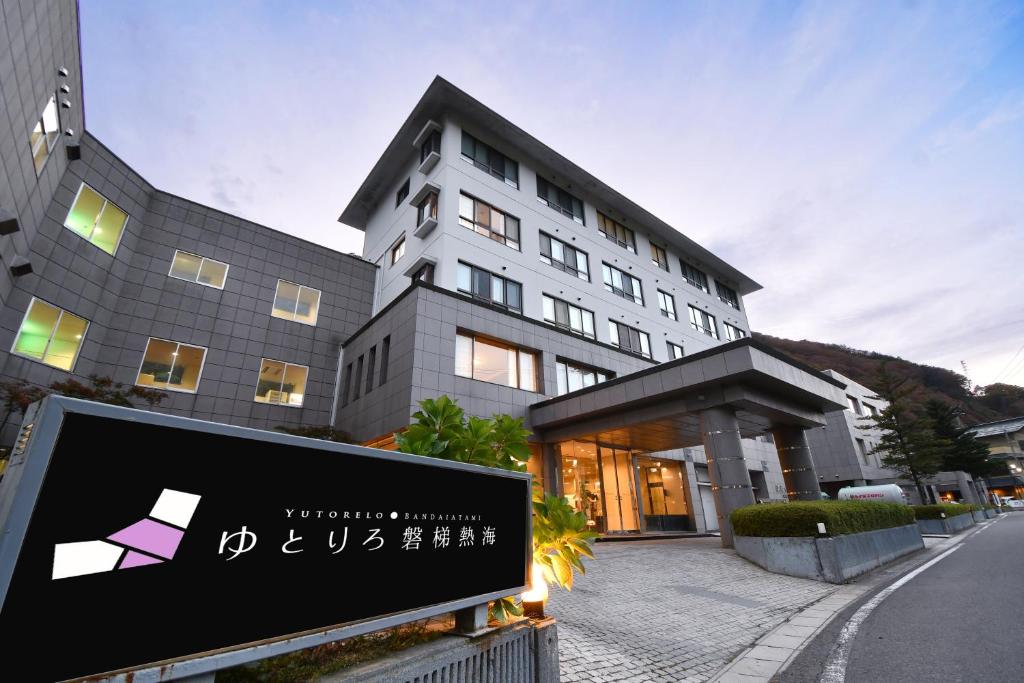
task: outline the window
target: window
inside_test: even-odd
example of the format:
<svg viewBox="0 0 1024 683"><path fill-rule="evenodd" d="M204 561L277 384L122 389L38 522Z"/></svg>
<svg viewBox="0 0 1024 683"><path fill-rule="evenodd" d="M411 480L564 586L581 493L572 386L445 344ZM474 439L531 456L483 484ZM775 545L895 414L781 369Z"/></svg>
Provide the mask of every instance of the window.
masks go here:
<svg viewBox="0 0 1024 683"><path fill-rule="evenodd" d="M308 374L308 367L264 358L262 361L254 400L258 402L295 407L302 407Z"/></svg>
<svg viewBox="0 0 1024 683"><path fill-rule="evenodd" d="M211 287L223 289L226 279L228 268L227 264L186 252L176 250L168 276Z"/></svg>
<svg viewBox="0 0 1024 683"><path fill-rule="evenodd" d="M641 282L636 278L604 262L602 266L604 286L606 290L642 306L644 305Z"/></svg>
<svg viewBox="0 0 1024 683"><path fill-rule="evenodd" d="M747 333L742 329L727 323L723 323L727 340L734 341L747 337Z"/></svg>
<svg viewBox="0 0 1024 683"><path fill-rule="evenodd" d="M590 338L596 338L593 312L579 307L557 298L544 294L543 303L544 319L548 322Z"/></svg>
<svg viewBox="0 0 1024 683"><path fill-rule="evenodd" d="M869 454L867 446L864 440L860 438L855 438L859 453L865 465L870 465Z"/></svg>
<svg viewBox="0 0 1024 683"><path fill-rule="evenodd" d="M689 316L691 327L695 330L719 340L715 317L691 305L688 305L689 311Z"/></svg>
<svg viewBox="0 0 1024 683"><path fill-rule="evenodd" d="M669 341L666 341L669 359L672 360L683 358L684 354L684 347Z"/></svg>
<svg viewBox="0 0 1024 683"><path fill-rule="evenodd" d="M126 213L90 187L83 183L80 188L66 219L64 225L107 253L113 255L117 247L128 217Z"/></svg>
<svg viewBox="0 0 1024 683"><path fill-rule="evenodd" d="M519 172L518 163L502 154L463 131L462 136L462 158L466 161L471 163L478 168L513 187L519 189Z"/></svg>
<svg viewBox="0 0 1024 683"><path fill-rule="evenodd" d="M69 371L73 368L88 328L88 321L33 297L23 319L14 343L12 353L29 358L59 369Z"/></svg>
<svg viewBox="0 0 1024 683"><path fill-rule="evenodd" d="M718 298L723 302L738 310L740 310L739 298L736 291L720 282L717 278L715 282Z"/></svg>
<svg viewBox="0 0 1024 683"><path fill-rule="evenodd" d="M441 132L437 130L433 130L429 135L425 141L420 145L420 163L427 159L430 154L434 152L440 154L441 150Z"/></svg>
<svg viewBox="0 0 1024 683"><path fill-rule="evenodd" d="M273 317L296 321L304 324L316 325L321 292L318 290L279 279L272 312Z"/></svg>
<svg viewBox="0 0 1024 683"><path fill-rule="evenodd" d="M371 347L368 353L367 360L367 366L365 386L365 394L369 394L372 390L374 385L374 377L376 358L376 347Z"/></svg>
<svg viewBox="0 0 1024 683"><path fill-rule="evenodd" d="M40 174L49 156L59 137L59 119L57 105L55 96L51 96L48 101L39 120L35 124L30 136L30 145L36 173Z"/></svg>
<svg viewBox="0 0 1024 683"><path fill-rule="evenodd" d="M517 250L520 250L519 219L500 211L489 205L465 194L460 194L460 200L459 221L461 225L491 239Z"/></svg>
<svg viewBox="0 0 1024 683"><path fill-rule="evenodd" d="M395 204L396 209L402 203L409 194L410 190L410 180L408 177L401 186L396 193Z"/></svg>
<svg viewBox="0 0 1024 683"><path fill-rule="evenodd" d="M680 260L680 266L684 279L692 286L706 293L710 293L706 274L700 270Z"/></svg>
<svg viewBox="0 0 1024 683"><path fill-rule="evenodd" d="M616 346L620 349L641 355L650 358L651 354L649 336L647 333L615 321L609 321L609 330L612 345Z"/></svg>
<svg viewBox="0 0 1024 683"><path fill-rule="evenodd" d="M561 395L600 383L604 382L614 377L613 373L558 359L556 363L556 373L557 395Z"/></svg>
<svg viewBox="0 0 1024 683"><path fill-rule="evenodd" d="M598 224L599 232L609 240L614 242L620 246L635 254L637 253L636 248L635 236L632 230L623 226L617 222L598 211Z"/></svg>
<svg viewBox="0 0 1024 683"><path fill-rule="evenodd" d="M405 250L405 237L403 236L393 245L390 251L390 263L392 266L400 260L404 256Z"/></svg>
<svg viewBox="0 0 1024 683"><path fill-rule="evenodd" d="M379 385L383 385L388 380L388 369L390 346L390 334L383 339L381 353L381 361Z"/></svg>
<svg viewBox="0 0 1024 683"><path fill-rule="evenodd" d="M661 247L653 243L650 244L651 252L651 257L652 263L664 271L669 272L669 265L666 251Z"/></svg>
<svg viewBox="0 0 1024 683"><path fill-rule="evenodd" d="M352 363L348 363L344 371L341 390L342 391L341 400L342 406L348 405L349 399L352 369Z"/></svg>
<svg viewBox="0 0 1024 683"><path fill-rule="evenodd" d="M353 400L359 400L361 393L361 381L363 377L364 361L364 356L360 355L357 360L356 365L356 373L354 379L354 385Z"/></svg>
<svg viewBox="0 0 1024 683"><path fill-rule="evenodd" d="M136 381L136 385L165 390L195 393L198 387L206 353L206 348L150 337Z"/></svg>
<svg viewBox="0 0 1024 683"><path fill-rule="evenodd" d="M660 311L663 316L675 321L678 320L673 295L667 293L657 289L658 302Z"/></svg>
<svg viewBox="0 0 1024 683"><path fill-rule="evenodd" d="M475 298L504 307L517 312L522 312L522 291L521 284L463 262L458 262L457 287L460 292L471 295Z"/></svg>
<svg viewBox="0 0 1024 683"><path fill-rule="evenodd" d="M462 333L458 333L456 339L455 373L460 376L530 391L537 391L536 364L536 354L503 343Z"/></svg>
<svg viewBox="0 0 1024 683"><path fill-rule="evenodd" d="M417 226L421 225L427 220L437 220L438 198L438 193L432 191L427 194L419 204L417 210Z"/></svg>
<svg viewBox="0 0 1024 683"><path fill-rule="evenodd" d="M540 202L581 224L585 224L583 205L582 201L566 191L560 188L538 175L537 180L537 195Z"/></svg>
<svg viewBox="0 0 1024 683"><path fill-rule="evenodd" d="M878 409L873 405L865 403L862 404L868 415L873 417L878 415Z"/></svg>
<svg viewBox="0 0 1024 683"><path fill-rule="evenodd" d="M588 257L586 253L559 240L541 231L540 236L540 260L545 263L584 280L589 281L589 272Z"/></svg>
<svg viewBox="0 0 1024 683"><path fill-rule="evenodd" d="M434 280L435 265L429 262L424 264L412 274L411 279L413 281L420 281L432 284Z"/></svg>
<svg viewBox="0 0 1024 683"><path fill-rule="evenodd" d="M860 404L857 399L847 394L847 399L849 407L853 413L857 415L861 415L861 411Z"/></svg>

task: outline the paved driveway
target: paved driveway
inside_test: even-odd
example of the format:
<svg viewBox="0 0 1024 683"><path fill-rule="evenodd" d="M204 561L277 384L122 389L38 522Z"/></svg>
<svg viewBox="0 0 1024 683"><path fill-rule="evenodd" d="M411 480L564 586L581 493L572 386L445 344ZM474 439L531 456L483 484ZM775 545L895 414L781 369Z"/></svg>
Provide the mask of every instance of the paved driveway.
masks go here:
<svg viewBox="0 0 1024 683"><path fill-rule="evenodd" d="M588 562L588 572L570 592L553 589L547 611L557 619L562 681L670 681L706 681L741 651L797 611L835 591L837 586L768 573L721 547L718 537L676 540L600 543L595 547L596 559Z"/></svg>

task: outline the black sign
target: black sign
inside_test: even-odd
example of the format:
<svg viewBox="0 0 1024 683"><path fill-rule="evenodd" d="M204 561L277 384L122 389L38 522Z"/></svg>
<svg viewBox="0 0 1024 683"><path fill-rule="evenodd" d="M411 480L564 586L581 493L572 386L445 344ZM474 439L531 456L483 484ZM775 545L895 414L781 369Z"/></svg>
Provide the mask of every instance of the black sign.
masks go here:
<svg viewBox="0 0 1024 683"><path fill-rule="evenodd" d="M17 671L18 680L61 680L115 671L325 629L352 622L440 606L475 597L518 593L527 583L530 540L529 480L521 475L107 407L100 414L127 415L129 419L71 412L85 403L63 401L64 417L51 449L33 450L45 425L38 421L25 460L50 458L19 550L5 542L0 564L14 567L0 614L0 679Z"/></svg>

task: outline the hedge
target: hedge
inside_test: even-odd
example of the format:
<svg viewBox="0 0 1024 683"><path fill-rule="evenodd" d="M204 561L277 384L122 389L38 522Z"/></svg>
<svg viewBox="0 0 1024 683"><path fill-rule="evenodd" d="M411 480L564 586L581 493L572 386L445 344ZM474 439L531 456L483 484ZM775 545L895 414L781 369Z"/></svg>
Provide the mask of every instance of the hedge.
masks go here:
<svg viewBox="0 0 1024 683"><path fill-rule="evenodd" d="M762 537L809 537L818 536L817 523L824 522L827 535L834 536L909 525L915 523L914 511L904 504L858 501L796 501L777 505L755 505L743 507L733 511L730 517L735 535Z"/></svg>
<svg viewBox="0 0 1024 683"><path fill-rule="evenodd" d="M918 505L912 506L917 519L924 520L937 519L941 519L943 512L947 518L964 514L969 514L976 506L964 504L946 504Z"/></svg>

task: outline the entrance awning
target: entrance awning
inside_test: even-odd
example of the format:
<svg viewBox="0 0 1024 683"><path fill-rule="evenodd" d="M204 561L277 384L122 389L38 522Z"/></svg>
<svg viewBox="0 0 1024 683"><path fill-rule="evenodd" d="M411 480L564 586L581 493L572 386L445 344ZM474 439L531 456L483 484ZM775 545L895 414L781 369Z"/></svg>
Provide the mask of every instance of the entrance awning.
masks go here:
<svg viewBox="0 0 1024 683"><path fill-rule="evenodd" d="M846 409L844 384L752 339L737 341L531 405L531 426L547 443L575 439L593 439L610 445L640 450L657 451L700 445L702 441L699 422L699 412L708 408L729 407L735 410L743 436L755 436L779 426L817 427L825 423L824 412Z"/></svg>

